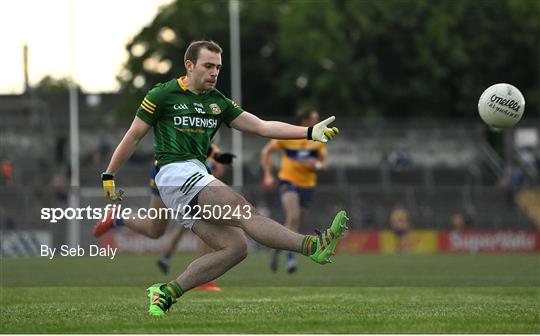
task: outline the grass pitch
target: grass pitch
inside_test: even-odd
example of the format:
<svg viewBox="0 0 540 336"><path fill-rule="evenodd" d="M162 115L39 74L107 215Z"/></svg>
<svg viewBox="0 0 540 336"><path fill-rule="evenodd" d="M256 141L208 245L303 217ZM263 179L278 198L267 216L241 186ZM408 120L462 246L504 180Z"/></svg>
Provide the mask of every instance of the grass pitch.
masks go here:
<svg viewBox="0 0 540 336"><path fill-rule="evenodd" d="M155 266L156 255L120 255L114 260L94 258L61 258L50 260L42 258L2 259L0 299L0 333L295 333L540 333L540 260L538 255L480 255L388 256L374 255L336 256L334 265L319 266L302 257L298 274L289 275L283 270L275 274L269 271L267 254L253 254L243 263L218 280L224 291L215 293L190 291L176 304L165 318L151 318L147 313L146 287L154 282L167 281L175 277L161 275ZM179 255L172 258L175 264L172 274L180 272L194 255Z"/></svg>

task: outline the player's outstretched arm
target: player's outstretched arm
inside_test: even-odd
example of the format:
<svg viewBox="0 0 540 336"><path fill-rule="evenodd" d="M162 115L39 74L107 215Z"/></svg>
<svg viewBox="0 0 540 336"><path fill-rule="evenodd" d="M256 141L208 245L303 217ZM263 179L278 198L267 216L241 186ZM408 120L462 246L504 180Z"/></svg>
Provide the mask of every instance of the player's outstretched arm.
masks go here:
<svg viewBox="0 0 540 336"><path fill-rule="evenodd" d="M237 130L250 132L265 137L275 139L308 139L323 142L330 140L340 132L336 127L326 127L336 119L333 116L322 121L312 127L307 127L299 126L277 121L265 121L248 112L244 112L232 121L231 126Z"/></svg>
<svg viewBox="0 0 540 336"><path fill-rule="evenodd" d="M108 198L115 201L121 199L123 191L115 189L114 179L114 175L119 169L131 156L134 152L137 145L151 127L151 126L146 123L137 117L135 117L129 129L115 150L106 171L101 176L105 193Z"/></svg>

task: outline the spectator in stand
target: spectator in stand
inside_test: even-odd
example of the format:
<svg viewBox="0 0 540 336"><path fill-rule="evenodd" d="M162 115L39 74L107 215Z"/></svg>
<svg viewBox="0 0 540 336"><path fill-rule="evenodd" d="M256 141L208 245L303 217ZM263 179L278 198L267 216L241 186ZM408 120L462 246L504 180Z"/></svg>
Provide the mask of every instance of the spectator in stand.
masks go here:
<svg viewBox="0 0 540 336"><path fill-rule="evenodd" d="M64 169L58 169L56 173L53 176L50 183L51 186L54 191L55 195L57 201L61 203L67 202L67 186L68 184L66 176Z"/></svg>
<svg viewBox="0 0 540 336"><path fill-rule="evenodd" d="M396 237L396 250L399 254L403 254L408 251L409 245L408 236L410 229L409 211L401 204L397 204L393 209L390 214L390 225Z"/></svg>
<svg viewBox="0 0 540 336"><path fill-rule="evenodd" d="M450 220L451 230L456 231L463 231L466 227L466 223L465 216L461 213L455 213L451 216Z"/></svg>
<svg viewBox="0 0 540 336"><path fill-rule="evenodd" d="M387 154L386 160L390 167L395 170L399 171L408 167L412 164L412 157L410 153L406 150L404 149L399 149L391 151L388 155Z"/></svg>
<svg viewBox="0 0 540 336"><path fill-rule="evenodd" d="M3 160L2 163L2 175L4 186L8 187L13 185L13 167L12 163L8 160Z"/></svg>

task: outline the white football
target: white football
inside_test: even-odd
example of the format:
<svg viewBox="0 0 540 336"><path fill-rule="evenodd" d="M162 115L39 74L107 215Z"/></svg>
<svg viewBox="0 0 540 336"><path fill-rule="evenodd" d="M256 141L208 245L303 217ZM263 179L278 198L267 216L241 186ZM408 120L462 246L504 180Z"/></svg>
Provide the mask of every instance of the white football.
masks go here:
<svg viewBox="0 0 540 336"><path fill-rule="evenodd" d="M517 88L512 85L504 83L499 83L491 86L483 92L478 102L478 110L481 118L485 123L491 127L500 129L513 127L522 118L525 107L525 100L522 94Z"/></svg>

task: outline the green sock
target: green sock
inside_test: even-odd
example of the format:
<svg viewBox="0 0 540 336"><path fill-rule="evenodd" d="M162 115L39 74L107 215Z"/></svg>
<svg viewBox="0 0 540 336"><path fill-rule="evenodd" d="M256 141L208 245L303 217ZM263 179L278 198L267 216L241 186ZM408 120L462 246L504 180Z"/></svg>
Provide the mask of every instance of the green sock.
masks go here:
<svg viewBox="0 0 540 336"><path fill-rule="evenodd" d="M316 251L316 241L317 237L315 236L309 235L305 235L303 239L301 247L301 253L304 255L309 256L315 253Z"/></svg>
<svg viewBox="0 0 540 336"><path fill-rule="evenodd" d="M177 282L173 280L173 281L170 282L164 285L163 285L161 289L166 292L170 295L176 298L180 297L183 293L184 292L180 286Z"/></svg>

